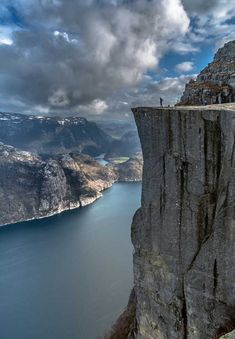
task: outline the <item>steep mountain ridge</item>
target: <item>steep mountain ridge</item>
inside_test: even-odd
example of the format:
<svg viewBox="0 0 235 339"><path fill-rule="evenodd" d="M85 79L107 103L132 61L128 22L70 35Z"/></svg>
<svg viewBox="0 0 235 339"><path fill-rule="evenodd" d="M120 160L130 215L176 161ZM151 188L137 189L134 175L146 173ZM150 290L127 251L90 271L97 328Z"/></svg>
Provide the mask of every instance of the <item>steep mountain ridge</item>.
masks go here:
<svg viewBox="0 0 235 339"><path fill-rule="evenodd" d="M235 40L227 43L221 48L218 51L215 55L213 62L201 71L197 77L196 80L192 80L186 85L185 90L177 106L186 105L198 105L217 104L233 102L235 101Z"/></svg>
<svg viewBox="0 0 235 339"><path fill-rule="evenodd" d="M0 225L53 215L69 209L75 208L89 204L102 196L101 191L111 186L117 179L117 174L111 167L103 167L89 156L73 153L58 156L45 160L41 157L32 153L15 149L14 147L5 145L0 142Z"/></svg>
<svg viewBox="0 0 235 339"><path fill-rule="evenodd" d="M102 196L102 191L112 186L115 181L141 181L142 177L142 157L134 158L123 164L102 166L90 156L74 152L63 154L56 154L52 156L41 156L0 143L0 226L6 224L54 215L63 211L87 205L93 202L98 198Z"/></svg>
<svg viewBox="0 0 235 339"><path fill-rule="evenodd" d="M41 154L57 154L66 153L74 151L78 151L92 156L96 156L107 151L113 139L108 135L93 122L91 122L84 118L78 117L50 117L0 112L0 141L18 148L24 150Z"/></svg>

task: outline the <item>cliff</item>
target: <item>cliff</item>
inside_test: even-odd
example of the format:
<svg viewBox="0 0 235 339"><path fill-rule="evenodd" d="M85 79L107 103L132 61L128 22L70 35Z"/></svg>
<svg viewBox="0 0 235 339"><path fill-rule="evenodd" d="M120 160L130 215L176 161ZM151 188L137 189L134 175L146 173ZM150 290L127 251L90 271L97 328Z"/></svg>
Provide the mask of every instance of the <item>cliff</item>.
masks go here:
<svg viewBox="0 0 235 339"><path fill-rule="evenodd" d="M136 335L129 338L148 339L211 339L217 338L235 329L235 268L234 264L235 250L235 217L234 213L235 187L235 159L234 155L235 113L235 104L204 107L182 107L161 109L153 108L137 108L133 109L141 142L144 160L142 202L141 207L135 214L132 227L132 239L134 246L134 287L136 295ZM124 338L120 333L119 338Z"/></svg>
<svg viewBox="0 0 235 339"><path fill-rule="evenodd" d="M126 161L117 165L114 164L113 167L116 171L118 177L118 181L127 182L131 181L132 182L139 181L143 181L142 180L143 158L141 153L138 153Z"/></svg>
<svg viewBox="0 0 235 339"><path fill-rule="evenodd" d="M53 117L17 114L13 113L6 113L0 112L0 141L2 142L23 150L40 154L57 154L73 152L74 151L87 154L94 156L107 152L113 139L94 123L80 117Z"/></svg>
<svg viewBox="0 0 235 339"><path fill-rule="evenodd" d="M90 156L74 152L59 155L47 156L41 156L14 148L0 143L0 226L21 221L50 216L66 210L77 208L92 203L97 199L102 196L102 191L112 186L115 181L140 181L142 178L142 156L132 158L125 163L119 165L115 165L102 166Z"/></svg>
<svg viewBox="0 0 235 339"><path fill-rule="evenodd" d="M218 51L215 55L213 62L201 71L195 80L191 80L187 85L178 105L197 105L216 104L234 102L235 100L235 40L227 43L221 48Z"/></svg>
<svg viewBox="0 0 235 339"><path fill-rule="evenodd" d="M102 196L101 191L111 186L117 179L117 174L112 168L104 167L99 164L89 156L73 153L63 155L59 155L53 158L45 159L37 155L24 151L18 150L11 146L7 146L0 143L0 225L37 218L41 218L62 212L62 211L75 208L89 204Z"/></svg>

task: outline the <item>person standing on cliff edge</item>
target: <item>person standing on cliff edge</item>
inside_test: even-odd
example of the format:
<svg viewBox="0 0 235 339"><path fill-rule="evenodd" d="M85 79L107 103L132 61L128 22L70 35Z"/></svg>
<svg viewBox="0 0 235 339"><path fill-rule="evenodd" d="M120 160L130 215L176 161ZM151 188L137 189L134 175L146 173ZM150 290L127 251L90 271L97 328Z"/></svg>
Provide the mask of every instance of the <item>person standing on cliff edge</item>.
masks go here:
<svg viewBox="0 0 235 339"><path fill-rule="evenodd" d="M160 96L160 107L163 107L163 100Z"/></svg>

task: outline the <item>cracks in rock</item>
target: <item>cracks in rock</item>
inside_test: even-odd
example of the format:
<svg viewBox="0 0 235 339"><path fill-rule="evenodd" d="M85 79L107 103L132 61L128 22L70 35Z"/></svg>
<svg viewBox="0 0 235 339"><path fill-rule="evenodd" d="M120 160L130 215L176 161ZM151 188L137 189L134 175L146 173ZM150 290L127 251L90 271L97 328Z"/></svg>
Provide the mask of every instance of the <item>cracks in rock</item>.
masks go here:
<svg viewBox="0 0 235 339"><path fill-rule="evenodd" d="M198 243L198 248L189 265L183 274L182 291L182 310L181 310L183 326L183 339L187 339L188 333L187 302L185 292L185 275L191 270L204 244L208 241L211 236L216 214L216 208L219 192L219 181L221 170L221 128L218 120L215 122L205 121L204 130L204 144L205 174L205 192L200 201L198 209L199 210L198 229L199 234ZM187 193L187 184L188 168L189 164L187 160L186 145L185 135L182 135L182 152L184 155L184 161L181 162L179 177L180 183L180 195L179 236L179 251L181 266L182 268L182 251L181 247L182 239L183 212L185 200L186 200L185 196ZM213 285L213 292L215 295L218 283L218 271L217 262L215 258L213 269L214 284ZM180 120L180 126L182 123Z"/></svg>
<svg viewBox="0 0 235 339"><path fill-rule="evenodd" d="M161 219L163 214L163 213L165 209L166 199L166 168L165 153L162 158L162 171L163 183L163 187L160 187L160 213Z"/></svg>
<svg viewBox="0 0 235 339"><path fill-rule="evenodd" d="M204 183L205 190L204 194L199 201L198 206L198 248L187 270L188 271L191 269L202 247L208 239L209 239L213 232L213 226L217 217L216 213L218 202L219 196L220 178L222 163L222 132L220 124L219 118L218 116L216 121L207 120L203 117L204 125L204 144L205 180L205 185Z"/></svg>
<svg viewBox="0 0 235 339"><path fill-rule="evenodd" d="M179 111L178 119L179 123L179 131L180 139L182 142L181 149L181 153L185 155L183 159L179 159L181 163L180 162L179 171L180 192L179 201L180 201L179 212L179 255L181 266L182 268L182 250L181 246L182 240L182 233L183 217L183 213L185 202L185 196L186 192L188 195L188 171L189 163L187 159L186 144L186 137L187 139L186 130L186 119L184 115L183 120L182 119L182 115Z"/></svg>
<svg viewBox="0 0 235 339"><path fill-rule="evenodd" d="M182 246L183 238L182 240L183 232L184 217L183 213L187 200L186 195L189 196L188 185L189 167L190 163L187 158L187 145L186 141L187 137L186 132L187 128L186 127L186 121L185 116L182 122L181 114L179 114L179 133L181 137L182 144L181 145L181 152L183 155L183 159L179 159L181 163L180 164L179 172L180 192L179 201L180 199L179 214L179 255L182 278L182 285L181 289L182 293L182 306L181 311L183 339L188 339L188 325L187 304L185 292L185 288L183 267ZM192 211L189 204L187 204L187 207L192 214Z"/></svg>
<svg viewBox="0 0 235 339"><path fill-rule="evenodd" d="M234 161L235 149L235 139L233 142L232 152L231 161L231 168L233 168ZM232 137L235 138L235 135Z"/></svg>
<svg viewBox="0 0 235 339"><path fill-rule="evenodd" d="M213 296L217 295L216 294L216 291L218 283L218 270L217 265L217 261L215 258L214 262L213 271Z"/></svg>
<svg viewBox="0 0 235 339"><path fill-rule="evenodd" d="M173 132L172 128L171 113L168 113L166 118L167 120L167 134L168 140L169 150L171 150L173 145Z"/></svg>
<svg viewBox="0 0 235 339"><path fill-rule="evenodd" d="M182 251L181 247L182 239L182 234L183 216L184 202L186 189L187 185L188 175L188 162L184 161L181 163L180 174L180 195L179 199L180 199L179 218L179 254L181 263L182 265Z"/></svg>
<svg viewBox="0 0 235 339"><path fill-rule="evenodd" d="M183 300L182 311L183 327L183 339L187 339L188 335L188 325L187 310L187 306L185 293L184 286L184 277L183 280L182 288L183 294Z"/></svg>

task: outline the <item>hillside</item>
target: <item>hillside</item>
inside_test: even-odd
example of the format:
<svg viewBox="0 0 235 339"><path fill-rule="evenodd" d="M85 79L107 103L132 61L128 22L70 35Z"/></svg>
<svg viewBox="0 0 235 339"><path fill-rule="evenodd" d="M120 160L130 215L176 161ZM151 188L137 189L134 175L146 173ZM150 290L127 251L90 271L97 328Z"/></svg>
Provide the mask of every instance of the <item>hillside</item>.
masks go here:
<svg viewBox="0 0 235 339"><path fill-rule="evenodd" d="M113 139L108 135L93 122L88 121L84 118L76 117L68 117L64 118L54 117L42 117L38 116L9 113L0 112L0 141L26 151L34 152L40 154L47 154L66 153L76 151L94 156L98 155L107 151Z"/></svg>

